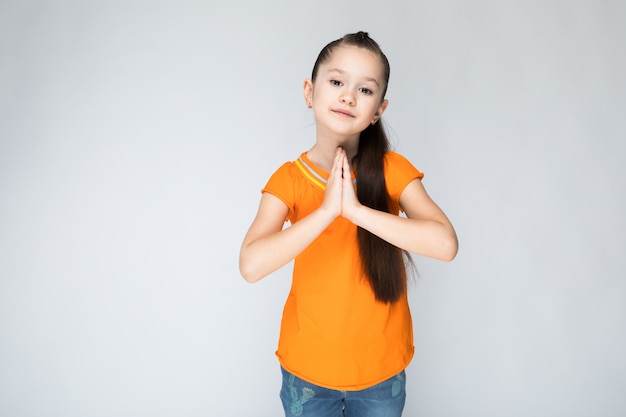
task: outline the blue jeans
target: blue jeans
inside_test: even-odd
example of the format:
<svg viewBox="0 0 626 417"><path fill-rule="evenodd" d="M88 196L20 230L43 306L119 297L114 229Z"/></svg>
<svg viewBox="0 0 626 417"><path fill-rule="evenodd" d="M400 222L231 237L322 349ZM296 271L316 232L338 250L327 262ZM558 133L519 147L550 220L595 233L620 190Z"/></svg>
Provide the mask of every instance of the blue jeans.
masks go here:
<svg viewBox="0 0 626 417"><path fill-rule="evenodd" d="M305 381L290 373L281 367L283 379L280 395L286 417L400 417L404 408L406 395L405 388L405 375L404 371L393 377L372 387L358 391L342 391L323 388Z"/></svg>

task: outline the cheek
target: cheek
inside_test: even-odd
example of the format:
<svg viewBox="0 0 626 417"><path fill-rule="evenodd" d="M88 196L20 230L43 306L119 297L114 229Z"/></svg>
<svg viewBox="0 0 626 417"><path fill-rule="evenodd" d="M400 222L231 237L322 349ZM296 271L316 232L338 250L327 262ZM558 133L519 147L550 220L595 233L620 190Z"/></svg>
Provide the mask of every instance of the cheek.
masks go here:
<svg viewBox="0 0 626 417"><path fill-rule="evenodd" d="M370 108L369 113L372 116L374 116L379 112L380 106L377 101L376 103L372 103Z"/></svg>

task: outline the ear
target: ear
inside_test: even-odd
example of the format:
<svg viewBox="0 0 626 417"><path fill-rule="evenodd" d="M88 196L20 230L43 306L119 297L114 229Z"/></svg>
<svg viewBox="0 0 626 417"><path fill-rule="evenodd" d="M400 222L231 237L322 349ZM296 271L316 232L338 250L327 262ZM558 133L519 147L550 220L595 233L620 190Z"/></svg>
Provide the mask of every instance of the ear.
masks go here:
<svg viewBox="0 0 626 417"><path fill-rule="evenodd" d="M384 99L379 106L377 111L375 114L375 118L378 119L380 118L386 109L389 103L387 99Z"/></svg>
<svg viewBox="0 0 626 417"><path fill-rule="evenodd" d="M303 89L306 106L310 108L312 107L313 99L313 83L311 79L305 79L304 82Z"/></svg>

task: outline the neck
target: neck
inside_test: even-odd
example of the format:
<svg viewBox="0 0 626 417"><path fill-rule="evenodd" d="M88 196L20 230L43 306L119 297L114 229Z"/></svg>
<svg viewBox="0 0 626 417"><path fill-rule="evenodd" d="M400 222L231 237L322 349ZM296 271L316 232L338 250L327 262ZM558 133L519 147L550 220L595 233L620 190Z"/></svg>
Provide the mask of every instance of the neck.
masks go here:
<svg viewBox="0 0 626 417"><path fill-rule="evenodd" d="M331 170L336 150L339 147L343 148L345 151L349 161L351 161L356 155L358 151L359 136L348 138L337 138L321 137L318 133L315 145L307 152L308 158L319 167L329 171Z"/></svg>

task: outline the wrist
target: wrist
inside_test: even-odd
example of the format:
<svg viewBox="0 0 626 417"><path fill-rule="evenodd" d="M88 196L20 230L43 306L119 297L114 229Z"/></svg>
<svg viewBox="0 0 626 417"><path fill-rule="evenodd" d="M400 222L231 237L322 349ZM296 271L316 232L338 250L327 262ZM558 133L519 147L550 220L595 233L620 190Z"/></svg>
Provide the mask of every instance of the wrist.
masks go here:
<svg viewBox="0 0 626 417"><path fill-rule="evenodd" d="M340 213L336 212L336 210L332 210L322 205L315 211L319 214L318 215L324 222L328 224L332 223L335 219L335 218L339 216Z"/></svg>
<svg viewBox="0 0 626 417"><path fill-rule="evenodd" d="M358 203L347 213L345 215L346 219L358 226L362 226L362 222L368 208L362 204Z"/></svg>

